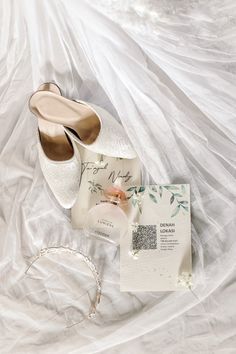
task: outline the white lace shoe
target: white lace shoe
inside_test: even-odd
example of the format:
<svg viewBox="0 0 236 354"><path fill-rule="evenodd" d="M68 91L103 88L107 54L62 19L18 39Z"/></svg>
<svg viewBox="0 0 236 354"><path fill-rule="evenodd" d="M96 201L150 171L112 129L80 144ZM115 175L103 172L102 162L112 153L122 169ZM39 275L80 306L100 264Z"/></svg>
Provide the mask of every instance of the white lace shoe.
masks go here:
<svg viewBox="0 0 236 354"><path fill-rule="evenodd" d="M90 143L83 142L75 131L64 126L64 128L68 135L78 143L88 149L94 152L108 156L124 158L131 159L136 157L136 154L129 141L124 129L115 119L111 114L104 109L94 104L84 102L80 100L75 100L80 104L85 105L88 109L93 111L98 118L100 122L100 130L94 142Z"/></svg>
<svg viewBox="0 0 236 354"><path fill-rule="evenodd" d="M68 209L72 207L76 200L79 189L81 174L81 162L79 152L75 143L73 143L65 132L63 126L59 124L49 122L43 119L42 118L33 99L34 95L29 99L29 107L32 113L36 115L38 119L38 150L40 165L46 181L60 205L65 208ZM55 85L50 83L41 85L38 92L53 92L57 95L60 95L60 89Z"/></svg>
<svg viewBox="0 0 236 354"><path fill-rule="evenodd" d="M76 200L78 194L80 182L81 174L81 164L79 152L75 144L72 142L73 147L74 151L73 155L70 159L62 161L58 161L50 159L47 157L42 147L39 136L38 148L38 152L41 169L46 181L58 202L62 207L66 209L70 209L74 204Z"/></svg>
<svg viewBox="0 0 236 354"><path fill-rule="evenodd" d="M84 102L80 100L76 101L69 100L52 92L38 91L32 96L31 100L41 117L47 121L63 125L67 134L78 143L90 150L94 152L109 156L132 159L136 157L136 153L130 143L123 127L119 124L113 116L104 109L94 104Z"/></svg>

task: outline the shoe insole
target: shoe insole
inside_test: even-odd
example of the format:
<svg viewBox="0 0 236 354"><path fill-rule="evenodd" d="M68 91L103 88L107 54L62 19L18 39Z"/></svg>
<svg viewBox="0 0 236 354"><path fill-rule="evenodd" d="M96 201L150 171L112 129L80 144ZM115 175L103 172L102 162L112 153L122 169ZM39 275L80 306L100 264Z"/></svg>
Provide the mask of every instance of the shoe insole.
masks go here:
<svg viewBox="0 0 236 354"><path fill-rule="evenodd" d="M50 160L59 161L64 161L72 158L74 153L73 148L66 135L62 125L57 124L46 121L40 117L37 113L37 111L33 110L31 104L31 99L30 102L30 110L37 116L38 120L38 126L41 145L45 154ZM49 91L53 92L58 95L61 95L61 92L58 86L52 83L47 83L40 85L37 91Z"/></svg>
<svg viewBox="0 0 236 354"><path fill-rule="evenodd" d="M62 125L49 122L39 117L38 118L38 125L40 137L41 145L43 149L45 154L50 160L59 161L63 161L68 160L73 157L74 152L73 148L66 135Z"/></svg>
<svg viewBox="0 0 236 354"><path fill-rule="evenodd" d="M37 91L32 97L30 102L33 110L44 119L51 122L63 125L68 128L82 141L86 144L90 144L95 141L99 133L101 127L100 120L94 111L90 107L85 104L80 103L70 100L58 95L51 92L43 91Z"/></svg>
<svg viewBox="0 0 236 354"><path fill-rule="evenodd" d="M58 95L61 95L61 91L58 85L55 84L51 82L46 82L48 83L41 84L38 89L37 91L49 91L54 93Z"/></svg>

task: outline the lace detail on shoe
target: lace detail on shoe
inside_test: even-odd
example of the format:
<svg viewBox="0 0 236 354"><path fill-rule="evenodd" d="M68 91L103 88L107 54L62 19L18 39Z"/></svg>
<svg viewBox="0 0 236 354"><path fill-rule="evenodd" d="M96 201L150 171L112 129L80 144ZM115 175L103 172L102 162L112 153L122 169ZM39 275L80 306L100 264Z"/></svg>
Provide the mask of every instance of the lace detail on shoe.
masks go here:
<svg viewBox="0 0 236 354"><path fill-rule="evenodd" d="M76 148L73 143L74 148L74 154L72 158L68 160L64 161L53 161L47 158L41 146L40 142L38 142L38 147L39 159L42 171L45 178L47 182L55 197L61 206L68 209L72 207L75 202L79 189L81 173L81 166L80 159L78 151L75 152Z"/></svg>

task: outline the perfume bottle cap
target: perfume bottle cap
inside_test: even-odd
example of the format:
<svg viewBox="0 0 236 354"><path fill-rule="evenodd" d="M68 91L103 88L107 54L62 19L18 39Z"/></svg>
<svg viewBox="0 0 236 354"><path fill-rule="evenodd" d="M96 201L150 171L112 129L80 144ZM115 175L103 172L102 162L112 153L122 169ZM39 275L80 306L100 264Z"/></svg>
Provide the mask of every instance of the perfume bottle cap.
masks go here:
<svg viewBox="0 0 236 354"><path fill-rule="evenodd" d="M115 204L126 204L127 202L127 198L125 193L119 186L115 185L113 185L104 190L104 194L107 199Z"/></svg>

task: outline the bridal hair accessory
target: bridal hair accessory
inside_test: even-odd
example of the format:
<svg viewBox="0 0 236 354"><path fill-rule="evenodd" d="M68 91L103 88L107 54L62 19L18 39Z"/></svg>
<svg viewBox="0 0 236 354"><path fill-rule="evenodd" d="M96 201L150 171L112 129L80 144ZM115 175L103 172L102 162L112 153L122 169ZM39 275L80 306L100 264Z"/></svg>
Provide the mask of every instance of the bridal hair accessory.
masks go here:
<svg viewBox="0 0 236 354"><path fill-rule="evenodd" d="M78 251L67 247L61 246L57 246L59 247L50 247L41 249L38 255L35 256L30 264L25 271L26 276L31 267L42 257L49 254L68 254L73 255L84 261L90 269L94 277L96 283L96 287L97 287L95 299L92 303L87 318L90 319L94 319L95 317L97 306L100 302L101 292L101 280L99 274L95 265L88 256L84 255L81 251Z"/></svg>

